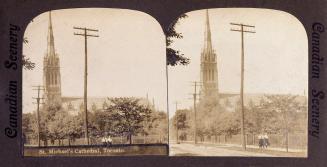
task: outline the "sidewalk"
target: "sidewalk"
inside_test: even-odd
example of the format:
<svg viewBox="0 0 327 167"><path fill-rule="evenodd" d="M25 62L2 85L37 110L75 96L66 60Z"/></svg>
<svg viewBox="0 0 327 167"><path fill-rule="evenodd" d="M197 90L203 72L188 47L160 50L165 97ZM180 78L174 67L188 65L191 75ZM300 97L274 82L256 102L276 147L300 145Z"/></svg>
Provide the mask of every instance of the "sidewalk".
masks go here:
<svg viewBox="0 0 327 167"><path fill-rule="evenodd" d="M238 144L221 143L204 142L197 142L198 144L209 145L223 147L242 147L242 145ZM260 149L265 150L278 151L282 152L286 152L286 148L276 147L261 148L258 147L260 146L254 145L246 145L247 148ZM298 153L305 152L308 150L304 149L294 149L290 148L289 147L288 152L292 153ZM180 143L194 143L194 141L183 141ZM177 143L175 142L177 141L173 140L174 143Z"/></svg>
<svg viewBox="0 0 327 167"><path fill-rule="evenodd" d="M269 148L264 148L262 149L264 150L268 150L277 151L286 152L286 148L276 147L267 147ZM307 150L303 149L293 149L289 148L288 151L289 152L304 152ZM263 148L259 148L259 146L255 145L246 145L247 148L250 148L261 149ZM242 147L242 145L235 144L221 144L223 145L238 147ZM216 145L222 145L220 144L218 144L212 143ZM206 143L204 143L202 144L206 144ZM207 143L207 145L208 144L210 143Z"/></svg>

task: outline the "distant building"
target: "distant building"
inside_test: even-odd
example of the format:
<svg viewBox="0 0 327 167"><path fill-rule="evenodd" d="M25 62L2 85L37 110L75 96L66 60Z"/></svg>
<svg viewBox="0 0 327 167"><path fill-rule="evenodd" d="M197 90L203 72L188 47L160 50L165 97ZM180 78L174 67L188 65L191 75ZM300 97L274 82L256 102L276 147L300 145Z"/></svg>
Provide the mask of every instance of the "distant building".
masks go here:
<svg viewBox="0 0 327 167"><path fill-rule="evenodd" d="M225 107L226 111L234 112L235 111L240 107L240 95L236 93L220 93L219 96L219 103L220 105ZM286 95L284 94L274 94L254 93L246 93L248 94L244 94L244 106L246 107L250 107L250 105L260 105L261 101L266 97L264 96L274 95L279 96L281 97ZM297 98L294 99L301 105L307 106L307 97L304 95L291 95Z"/></svg>
<svg viewBox="0 0 327 167"><path fill-rule="evenodd" d="M51 12L49 12L49 21L47 43L47 51L44 57L43 64L43 77L44 93L45 103L47 106L56 105L60 105L71 114L76 115L81 111L84 111L84 97L63 97L61 93L61 81L60 66L60 62L59 57L55 50L54 37L53 28L52 23ZM88 111L92 111L100 109L105 109L110 106L110 102L107 97L88 97L87 100ZM139 98L141 104L151 106L154 110L154 100L152 105L147 98Z"/></svg>
<svg viewBox="0 0 327 167"><path fill-rule="evenodd" d="M43 75L44 95L46 105L61 105L61 81L60 68L60 64L59 57L55 50L54 39L52 24L51 16L51 12L49 12L49 24L48 28L47 47L47 51L43 61Z"/></svg>
<svg viewBox="0 0 327 167"><path fill-rule="evenodd" d="M210 25L209 20L209 14L207 9L206 12L206 16L204 40L204 46L201 55L201 73L200 71L201 90L200 88L201 99L214 96L218 96L218 77L217 56L212 46L211 35Z"/></svg>
<svg viewBox="0 0 327 167"><path fill-rule="evenodd" d="M67 110L70 114L74 115L78 115L79 112L84 112L84 98L82 97L62 97L62 106L64 110ZM87 100L88 112L93 112L97 110L104 110L108 108L111 104L110 99L109 101L108 97L88 97ZM155 112L156 110L154 104L150 103L150 101L146 98L139 97L141 98L134 97L140 99L139 104L148 106L154 110Z"/></svg>

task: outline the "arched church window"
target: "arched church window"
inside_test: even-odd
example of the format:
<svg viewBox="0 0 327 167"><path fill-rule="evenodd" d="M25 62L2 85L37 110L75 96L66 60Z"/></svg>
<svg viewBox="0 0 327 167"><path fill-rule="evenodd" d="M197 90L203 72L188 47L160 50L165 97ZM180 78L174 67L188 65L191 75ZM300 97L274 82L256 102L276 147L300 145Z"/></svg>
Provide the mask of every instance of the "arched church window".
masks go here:
<svg viewBox="0 0 327 167"><path fill-rule="evenodd" d="M52 77L51 73L47 74L49 75L49 85L52 85Z"/></svg>
<svg viewBox="0 0 327 167"><path fill-rule="evenodd" d="M55 73L55 83L57 86L57 80L58 76L57 78L57 73Z"/></svg>
<svg viewBox="0 0 327 167"><path fill-rule="evenodd" d="M51 83L53 86L54 82L54 76L52 72L51 74Z"/></svg>
<svg viewBox="0 0 327 167"><path fill-rule="evenodd" d="M46 85L50 84L49 83L50 78L49 75L46 75Z"/></svg>

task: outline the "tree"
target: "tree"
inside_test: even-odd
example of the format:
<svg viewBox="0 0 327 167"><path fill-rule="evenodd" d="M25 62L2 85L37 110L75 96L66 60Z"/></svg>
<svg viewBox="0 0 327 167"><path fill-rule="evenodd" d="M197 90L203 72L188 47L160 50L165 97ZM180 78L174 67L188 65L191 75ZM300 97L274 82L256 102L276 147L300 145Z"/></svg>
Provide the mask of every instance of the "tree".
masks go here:
<svg viewBox="0 0 327 167"><path fill-rule="evenodd" d="M92 124L89 126L93 127L92 132L92 134L97 135L103 135L106 133L108 133L112 135L116 135L115 127L114 126L117 121L112 115L113 115L113 112L110 110L103 110L97 109L99 110L94 111L94 113L90 115L89 123Z"/></svg>
<svg viewBox="0 0 327 167"><path fill-rule="evenodd" d="M173 126L174 126L176 130L176 134L177 144L178 142L179 135L178 131L180 130L183 130L189 127L187 124L187 112L190 110L177 110L173 119Z"/></svg>
<svg viewBox="0 0 327 167"><path fill-rule="evenodd" d="M155 115L154 116L156 119L152 122L153 126L152 131L148 132L151 134L159 134L160 138L160 143L161 141L161 139L167 139L168 131L168 119L167 113L163 112L154 112Z"/></svg>
<svg viewBox="0 0 327 167"><path fill-rule="evenodd" d="M102 105L102 109L107 109L108 107L108 105L106 101L104 101Z"/></svg>
<svg viewBox="0 0 327 167"><path fill-rule="evenodd" d="M140 104L140 99L135 98L131 98L123 97L121 98L111 98L109 99L112 104L112 105L108 107L107 111L112 113L112 118L116 120L114 127L115 132L118 133L122 134L123 133L127 133L130 145L131 143L132 145L132 136L137 134L142 130L143 126L142 122L150 117L151 110L148 106Z"/></svg>
<svg viewBox="0 0 327 167"><path fill-rule="evenodd" d="M80 138L81 137L83 133L83 129L82 129L84 124L83 120L84 116L83 118L78 115L76 116L68 115L68 118L66 122L67 123L66 126L68 128L64 129L67 131L65 132L68 138L69 144L70 145L73 140L74 142L76 138Z"/></svg>
<svg viewBox="0 0 327 167"><path fill-rule="evenodd" d="M67 104L67 109L70 110L74 110L75 109L72 103L70 101L68 105Z"/></svg>
<svg viewBox="0 0 327 167"><path fill-rule="evenodd" d="M55 117L56 113L62 110L62 107L59 105L46 105L42 107L40 111L40 140L44 141L44 145L47 146L48 144L48 140L49 138L52 142L53 141L55 140L55 136L52 136L54 135L50 133L49 128L49 123L53 121L55 121ZM36 123L34 127L36 132L37 132L37 125Z"/></svg>
<svg viewBox="0 0 327 167"><path fill-rule="evenodd" d="M68 134L70 128L69 125L72 120L72 119L68 114L66 111L59 110L61 111L56 112L53 118L53 120L48 123L49 134L51 135L51 139L54 140L58 140L58 145L62 145L62 140L70 135Z"/></svg>
<svg viewBox="0 0 327 167"><path fill-rule="evenodd" d="M37 133L36 128L37 124L36 119L36 114L32 113L23 113L22 116L22 129L24 145L27 142L27 138L37 138ZM29 144L31 144L30 142Z"/></svg>
<svg viewBox="0 0 327 167"><path fill-rule="evenodd" d="M31 62L29 58L28 59L26 55L22 55L22 64L25 70L30 70L34 69L35 65L35 63ZM23 43L26 44L28 43L28 41L27 37L24 37L23 39Z"/></svg>
<svg viewBox="0 0 327 167"><path fill-rule="evenodd" d="M95 103L92 103L91 109L92 111L96 111L97 109L97 107Z"/></svg>
<svg viewBox="0 0 327 167"><path fill-rule="evenodd" d="M298 100L297 101L298 96L292 95L266 95L264 99L264 101L262 105L263 109L268 110L268 112L272 112L278 116L274 118L279 118L279 120L275 119L275 121L271 122L272 126L279 127L278 124L282 125L282 129L280 130L284 131L286 151L288 152L288 143L289 133L291 129L290 126L294 120L290 118L295 116L297 111L301 109L301 106Z"/></svg>
<svg viewBox="0 0 327 167"><path fill-rule="evenodd" d="M183 38L182 34L177 32L176 31L176 25L177 25L179 20L188 16L186 14L182 14L172 22L168 29L167 29L165 33L166 35L166 43L167 65L173 66L180 65L188 65L189 63L189 58L185 57L184 56L181 52L170 47L173 42L173 38L178 39Z"/></svg>

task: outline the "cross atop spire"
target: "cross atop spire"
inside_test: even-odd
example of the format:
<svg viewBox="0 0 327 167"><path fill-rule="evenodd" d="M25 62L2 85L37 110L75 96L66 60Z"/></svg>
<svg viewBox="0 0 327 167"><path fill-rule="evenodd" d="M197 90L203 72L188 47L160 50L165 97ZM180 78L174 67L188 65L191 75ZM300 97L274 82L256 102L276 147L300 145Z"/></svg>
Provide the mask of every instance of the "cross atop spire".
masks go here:
<svg viewBox="0 0 327 167"><path fill-rule="evenodd" d="M47 45L47 56L51 57L55 57L56 56L55 53L54 38L53 33L52 22L51 15L51 11L49 11L49 21L48 30Z"/></svg>
<svg viewBox="0 0 327 167"><path fill-rule="evenodd" d="M207 8L206 11L206 17L205 28L205 32L204 37L205 35L204 48L202 48L208 51L211 51L212 49L211 33L210 26L209 17L209 13Z"/></svg>

